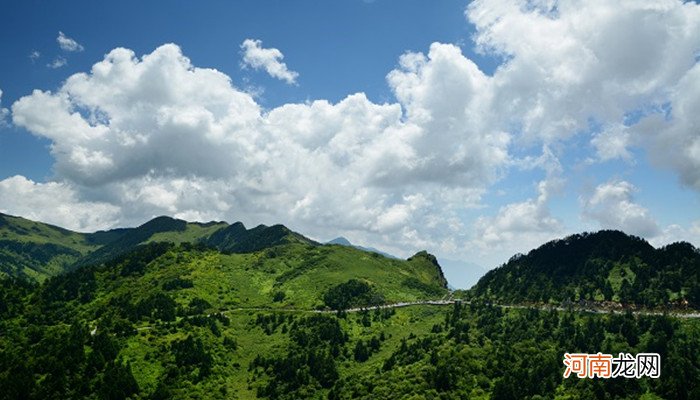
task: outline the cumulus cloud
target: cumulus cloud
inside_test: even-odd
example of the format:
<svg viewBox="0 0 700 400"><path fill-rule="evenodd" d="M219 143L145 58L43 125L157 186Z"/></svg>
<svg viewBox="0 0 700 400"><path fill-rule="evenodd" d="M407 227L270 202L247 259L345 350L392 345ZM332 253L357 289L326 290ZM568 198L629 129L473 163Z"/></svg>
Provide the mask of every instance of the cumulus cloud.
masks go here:
<svg viewBox="0 0 700 400"><path fill-rule="evenodd" d="M115 48L88 71L70 76L55 92L37 90L12 104L13 123L50 140L57 182L70 188L74 200L114 206L120 224L165 213L191 218L241 220L248 223L281 222L319 238L345 235L359 242L376 244L401 254L423 246L452 254L475 242L483 249L506 241L547 240L565 228L547 207L558 175L567 170L550 149L561 149L571 137L586 135L598 160L632 159L631 147L644 144L655 161L675 169L686 184L700 190L700 145L697 139L700 68L696 64L700 33L700 8L696 3L666 0L644 2L476 0L467 7L466 16L476 29L474 38L478 51L504 60L492 75L487 75L455 45L435 43L425 52L409 52L400 57L398 66L386 76L396 102L372 103L363 93L351 94L336 103L318 100L264 110L249 93L234 86L230 77L218 71L194 66L175 44L166 44L139 58L129 49ZM594 194L580 203L586 216L602 225L648 236L660 230L645 208L633 202L633 185L615 181L597 187ZM535 197L503 206L494 217L464 217L480 206L482 195L513 168L538 168L548 173ZM249 39L242 43L243 63L293 85L299 76L285 66L280 50L262 47L261 41ZM671 109L669 115L653 112L636 120L628 118L639 111ZM604 127L590 136L590 125Z"/></svg>
<svg viewBox="0 0 700 400"><path fill-rule="evenodd" d="M509 160L507 149L511 136L492 123L496 117L492 114L490 98L493 88L491 80L470 60L462 55L461 50L453 45L434 43L427 56L419 53L407 53L400 58L400 68L391 72L387 79L410 121L417 125L412 138L425 155L413 162L409 170L411 179L439 180L452 185L477 185L492 181L499 167Z"/></svg>
<svg viewBox="0 0 700 400"><path fill-rule="evenodd" d="M271 76L284 81L289 84L295 84L299 74L296 72L288 69L287 65L282 61L284 57L281 51L276 48L263 48L261 40L246 39L240 46L243 53L243 58L242 65L245 67L250 67L256 70L263 69Z"/></svg>
<svg viewBox="0 0 700 400"><path fill-rule="evenodd" d="M59 31L59 33L56 40L62 50L69 52L80 52L84 50L83 46L73 39L65 35L63 32Z"/></svg>
<svg viewBox="0 0 700 400"><path fill-rule="evenodd" d="M591 142L596 151L597 156L600 161L604 161L616 159L622 159L628 161L632 161L632 156L629 150L631 139L629 131L627 127L623 125L616 125L608 127L594 135Z"/></svg>
<svg viewBox="0 0 700 400"><path fill-rule="evenodd" d="M433 45L428 55L405 55L400 68L390 74L390 86L397 91L398 104L375 104L358 92L334 104L323 100L282 106L264 112L250 95L233 86L229 77L215 70L195 67L176 45L168 43L139 59L128 49L114 49L88 71L70 76L56 93L37 90L13 103L13 122L36 135L50 139L56 174L85 198L95 198L119 208L120 224L164 214L186 216L190 218L241 220L249 223L284 222L320 238L354 231L360 240L370 237L396 245L455 248L452 237L463 227L456 216L458 211L478 205L481 195L508 161L509 134L482 128L477 119L487 107L474 98L488 79L453 45ZM450 79L469 82L463 87L471 91L442 97L430 91L442 91L450 86L440 80L441 70L454 70ZM408 58L421 58L420 63L411 63Z"/></svg>
<svg viewBox="0 0 700 400"><path fill-rule="evenodd" d="M582 199L583 205L583 216L597 222L601 228L622 230L627 233L647 238L651 238L659 234L660 230L656 222L650 214L649 210L634 202L634 193L638 189L630 183L625 181L610 181L596 187L590 197Z"/></svg>
<svg viewBox="0 0 700 400"><path fill-rule="evenodd" d="M87 201L81 200L72 185L60 182L37 183L21 176L14 176L0 181L0 212L12 214L65 227L69 227L83 231L89 231L112 227L117 220L119 208L108 203Z"/></svg>
<svg viewBox="0 0 700 400"><path fill-rule="evenodd" d="M562 140L587 129L591 119L610 126L622 123L627 112L667 101L667 88L674 86L695 63L695 57L700 47L696 38L700 36L700 7L692 2L658 0L641 2L629 1L612 2L601 0L526 1L522 0L476 0L467 7L466 16L477 28L475 40L478 49L487 54L498 54L506 60L494 74L496 87L495 102L499 107L501 116L522 131L525 139Z"/></svg>
<svg viewBox="0 0 700 400"><path fill-rule="evenodd" d="M650 240L650 243L656 247L664 246L671 243L683 241L693 244L697 247L700 242L700 220L696 220L686 227L675 224L670 225L661 230L661 232L655 237Z"/></svg>
<svg viewBox="0 0 700 400"><path fill-rule="evenodd" d="M500 208L496 216L490 217L481 217L476 220L475 227L476 231L475 244L483 250L492 251L497 248L506 248L512 251L526 251L546 241L554 238L562 232L563 228L562 222L551 215L548 204L553 192L562 182L556 178L551 178L538 182L538 196L522 202L508 204Z"/></svg>

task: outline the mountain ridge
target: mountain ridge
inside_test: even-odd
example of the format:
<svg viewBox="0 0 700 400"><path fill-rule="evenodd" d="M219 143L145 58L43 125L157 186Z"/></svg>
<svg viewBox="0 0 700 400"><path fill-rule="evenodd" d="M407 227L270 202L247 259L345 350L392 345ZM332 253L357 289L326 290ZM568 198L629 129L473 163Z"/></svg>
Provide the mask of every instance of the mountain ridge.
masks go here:
<svg viewBox="0 0 700 400"><path fill-rule="evenodd" d="M191 222L167 216L158 216L136 227L118 228L87 233L76 232L56 226L0 213L0 271L6 275L26 278L40 282L48 278L83 266L101 264L132 252L139 246L153 242L190 243L207 246L226 254L251 253L274 247L295 244L303 246L322 246L322 244L279 224L269 226L261 224L248 230L241 221L230 224L222 221ZM398 260L394 257L372 249L350 245L362 253L370 253ZM441 283L445 275L436 263Z"/></svg>
<svg viewBox="0 0 700 400"><path fill-rule="evenodd" d="M348 246L353 247L361 250L376 253L388 258L393 258L398 259L398 257L382 251L372 247L368 247L352 244L346 237L340 236L327 242L324 244Z"/></svg>
<svg viewBox="0 0 700 400"><path fill-rule="evenodd" d="M409 398L417 394L438 398L593 398L622 393L646 399L651 392L665 398L696 398L700 385L696 361L698 324L654 313L582 313L573 308L535 307L500 307L475 296L467 303L450 296L442 269L434 256L422 250L405 260L391 259L349 246L312 244L294 236L283 226L246 228L243 224L221 234L229 224L185 224L165 218L133 229L101 234L101 241L135 233L142 241L128 251L105 262L84 265L49 278L40 284L0 277L0 400L60 398L158 399L171 398L259 398L282 399L315 398ZM543 261L565 262L567 253L595 255L560 267L563 276L587 276L609 260L616 270L627 269L630 276L641 276L641 262L677 264L679 271L694 270L697 251L691 244L677 243L650 252L648 244L620 233L572 236L513 258L511 272L551 272ZM562 378L561 355L565 352L661 353L663 379L641 380L621 389L619 380L606 379L572 382ZM223 248L248 243L246 238L258 238L273 246L245 252L228 252L193 240L218 234L212 241ZM530 253L538 263L524 263ZM522 288L531 282L515 281ZM394 304L397 308L373 306Z"/></svg>
<svg viewBox="0 0 700 400"><path fill-rule="evenodd" d="M688 242L677 242L656 249L643 239L614 230L602 230L597 232L577 234L548 242L526 254L515 254L509 261L485 274L470 291L473 298L479 298L508 303L531 302L558 303L576 301L604 301L649 307L682 306L700 306L700 251Z"/></svg>

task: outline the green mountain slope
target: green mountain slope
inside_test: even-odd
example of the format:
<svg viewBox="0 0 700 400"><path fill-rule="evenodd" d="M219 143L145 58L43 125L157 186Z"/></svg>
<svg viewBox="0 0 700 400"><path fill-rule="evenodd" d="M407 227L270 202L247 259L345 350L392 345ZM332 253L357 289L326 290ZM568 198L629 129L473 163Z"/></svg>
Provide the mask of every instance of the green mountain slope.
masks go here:
<svg viewBox="0 0 700 400"><path fill-rule="evenodd" d="M41 282L47 278L67 271L80 265L99 264L131 251L138 245L150 242L195 243L208 238L211 234L228 226L225 222L192 223L167 217L158 217L136 228L122 228L92 233L81 233L18 217L0 214L0 274Z"/></svg>
<svg viewBox="0 0 700 400"><path fill-rule="evenodd" d="M531 302L557 303L582 300L595 301L611 301L648 307L687 306L700 308L700 251L687 243L675 243L659 249L654 248L644 240L618 231L601 231L596 233L585 233L550 242L524 255L513 256L506 264L487 273L470 291L473 297L508 303Z"/></svg>
<svg viewBox="0 0 700 400"><path fill-rule="evenodd" d="M336 244L345 246L354 247L364 251L373 252L381 255L388 258L398 258L390 254L371 247L366 247L352 244L347 238L340 236L325 243L328 244Z"/></svg>
<svg viewBox="0 0 700 400"><path fill-rule="evenodd" d="M193 243L203 240L211 234L228 226L225 222L193 223L165 216L161 216L153 219L136 228L129 228L91 234L88 238L95 242L101 242L102 246L84 257L77 261L77 265L99 264L131 251L139 245L151 242L165 242L178 243L189 242Z"/></svg>
<svg viewBox="0 0 700 400"><path fill-rule="evenodd" d="M196 298L210 305L207 309L220 311L239 308L300 309L308 310L325 308L324 294L333 288L352 280L360 281L382 297L383 302L401 302L435 298L446 294L445 282L439 267L428 253L420 253L408 261L389 259L355 249L338 246L317 246L295 243L276 246L256 252L237 254L226 254L210 248L190 244L150 243L98 266L85 266L69 275L52 278L49 283L81 278L81 274L94 277L84 316L95 319L99 308L119 299L128 299L132 304L159 293L166 293L178 306L185 307Z"/></svg>
<svg viewBox="0 0 700 400"><path fill-rule="evenodd" d="M99 247L90 241L86 235L50 225L32 221L23 218L0 214L0 275L20 277L40 281L62 272L84 255Z"/></svg>
<svg viewBox="0 0 700 400"><path fill-rule="evenodd" d="M0 214L0 272L7 276L20 277L41 282L47 278L80 266L101 264L132 251L139 245L158 242L181 243L199 243L219 250L224 253L249 253L285 244L303 244L315 246L319 244L281 225L266 226L261 225L248 230L239 222L230 225L224 222L211 222L207 223L189 222L164 216L157 217L135 228L122 228L92 233L80 233L18 217Z"/></svg>
<svg viewBox="0 0 700 400"><path fill-rule="evenodd" d="M74 340L89 346L90 354L80 353L79 357L50 361L62 370L47 372L43 364L27 366L37 380L27 388L35 388L34 397L83 397L87 392L94 393L137 385L145 393L156 394L162 381L175 388L187 380L215 382L206 379L224 373L241 378L235 385L236 391L255 393L244 386L246 371L223 358L226 353L240 347L235 364L252 363L256 355L275 353L274 347L284 346L286 338L260 342L259 329L267 330L279 322L264 322L250 316L264 310L304 322L306 317L317 316L321 322L336 319L332 314L316 314L315 309L329 309L327 294L354 281L374 294L373 302L403 302L442 297L447 293L440 269L432 256L423 252L409 260L396 260L342 246L324 246L296 242L281 244L254 252L228 254L202 245L188 243L176 244L150 242L101 264L84 266L49 279L43 285L34 287L20 282L5 281L0 296L0 354L6 360L15 360L27 329L27 320L39 330L42 344L52 343L62 335L65 340L59 347ZM36 377L44 374L71 382L89 371L100 372L100 378L86 383L74 392L65 392L65 387ZM152 358L162 348L173 349L177 354L174 362L184 375L169 378L169 361ZM201 346L208 353L217 347L222 353L220 357L192 354ZM358 301L354 294L341 292L348 302ZM12 368L0 361L0 383L4 382L3 367ZM107 379L114 379L116 387L105 388ZM220 369L206 368L216 359ZM306 322L313 331L317 322ZM362 302L352 305L367 306L374 304ZM16 338L6 343L2 337ZM122 381L128 368L129 373L126 381ZM66 365L67 360L79 366Z"/></svg>
<svg viewBox="0 0 700 400"><path fill-rule="evenodd" d="M270 398L386 399L431 398L438 399L645 398L692 399L700 394L700 325L697 320L643 315L604 315L532 309L505 309L476 300L469 304L431 305L352 311L324 311L339 305L360 306L441 298L447 294L441 269L434 256L422 251L407 260L398 260L340 245L321 245L293 240L255 251L224 252L203 243L200 232L192 235L196 242L168 243L150 239L157 235L180 235L188 230L160 230L126 253L98 264L85 265L37 284L0 277L0 399L239 399ZM658 352L662 358L660 379L563 379L563 352L597 353ZM651 252L650 261L666 258L683 270L693 267L692 249L682 244ZM599 249L595 254L624 257L625 253ZM580 246L580 255L597 246ZM642 255L646 247L633 238Z"/></svg>
<svg viewBox="0 0 700 400"><path fill-rule="evenodd" d="M258 251L266 248L284 244L298 243L301 244L318 245L319 244L297 233L290 230L282 225L274 225L269 227L264 225L260 225L249 230L239 221L225 228L213 233L207 238L203 240L203 243L227 253L246 253Z"/></svg>

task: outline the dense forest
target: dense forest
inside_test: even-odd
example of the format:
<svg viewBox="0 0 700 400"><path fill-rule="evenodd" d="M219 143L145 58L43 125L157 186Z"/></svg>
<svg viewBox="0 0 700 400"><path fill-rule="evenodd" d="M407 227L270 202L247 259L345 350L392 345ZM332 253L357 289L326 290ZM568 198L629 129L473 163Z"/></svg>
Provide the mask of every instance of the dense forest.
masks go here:
<svg viewBox="0 0 700 400"><path fill-rule="evenodd" d="M664 316L601 315L531 309L506 309L478 302L439 307L421 306L402 309L369 310L353 313L313 314L283 311L252 312L234 315L198 313L211 306L202 301L192 301L189 307L178 307L166 296L137 303L133 308L115 304L102 308L97 331L83 318L73 318L74 303L89 302L79 286L75 291L62 284L40 288L18 281L5 281L2 290L3 305L0 344L0 398L15 399L88 398L111 399L138 398L253 398L292 399L318 397L333 399L368 398L437 398L444 399L487 398L499 399L578 398L606 399L639 398L695 399L700 395L700 324L695 320L679 320ZM659 352L663 361L660 379L563 379L562 356L563 352L593 352Z"/></svg>
<svg viewBox="0 0 700 400"><path fill-rule="evenodd" d="M470 292L471 297L507 303L533 302L558 304L572 302L607 302L624 305L658 309L700 308L700 251L687 242L675 243L656 249L644 240L618 231L601 231L596 233L585 233L550 242L524 255L513 256L507 263L487 273Z"/></svg>
<svg viewBox="0 0 700 400"><path fill-rule="evenodd" d="M398 308L373 308L377 305L449 298L445 279L435 257L423 251L404 261L342 245L320 245L282 227L245 229L241 224L192 224L161 218L137 228L84 235L11 217L0 230L12 245L5 253L0 294L0 399L201 399L258 398L281 399L318 398L515 399L594 398L694 399L700 397L700 322L696 319L637 313L596 314L567 309L548 308L547 304L564 302L570 292L573 299L607 299L649 308L685 300L693 308L698 269L698 251L684 242L656 250L642 240L616 232L577 235L542 246L488 274L463 300L448 304L419 304ZM661 378L597 379L563 378L563 353L660 353ZM72 257L63 268L41 269L41 262L56 258L35 248L54 245ZM534 308L503 308L501 302L541 303ZM664 303L651 299L656 291L665 291ZM635 290L625 298L625 286Z"/></svg>

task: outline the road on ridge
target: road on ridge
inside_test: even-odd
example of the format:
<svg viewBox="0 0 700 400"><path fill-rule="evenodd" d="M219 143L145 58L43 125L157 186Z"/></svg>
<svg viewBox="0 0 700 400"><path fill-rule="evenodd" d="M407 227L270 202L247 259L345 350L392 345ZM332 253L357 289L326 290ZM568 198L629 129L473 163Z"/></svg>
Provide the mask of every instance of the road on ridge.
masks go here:
<svg viewBox="0 0 700 400"><path fill-rule="evenodd" d="M342 312L351 313L381 309L389 309L416 306L423 306L427 305L440 306L452 305L459 302L467 305L471 302L452 298L452 294L444 296L441 300L428 300L409 302L403 302L364 307L359 307L342 310ZM242 307L218 311L220 312L205 314L208 316L215 314L226 314L236 312L290 312L320 314L328 314L337 313L339 310L326 310L287 308ZM513 305L490 303L491 305L507 309L523 309L534 308L546 311L552 310L563 311L569 310L597 314L623 314L627 311L587 308L569 308L558 306L553 306ZM700 318L700 312L681 313L677 312L664 313L659 311L631 311L635 315L648 315L657 316L666 315L677 318L686 318L691 319ZM139 331L153 329L152 325L136 328Z"/></svg>
<svg viewBox="0 0 700 400"><path fill-rule="evenodd" d="M452 295L446 296L439 300L426 300L410 302L402 302L364 307L358 307L342 310L342 312L350 313L380 309L388 309L415 306L430 305L439 306L452 305L459 302L469 305L469 301L452 299ZM555 306L514 305L491 303L491 305L507 309L522 309L535 308L541 310L548 311L553 309L559 311L566 311L568 310L598 314L623 314L627 311L592 308L583 308ZM337 313L339 310L323 310L309 309L287 308L241 307L232 309L219 311L223 314L242 311L279 311L313 313ZM700 318L700 313L696 312L685 313L675 312L666 313L659 311L651 311L640 310L631 312L635 315L667 315L679 318Z"/></svg>

